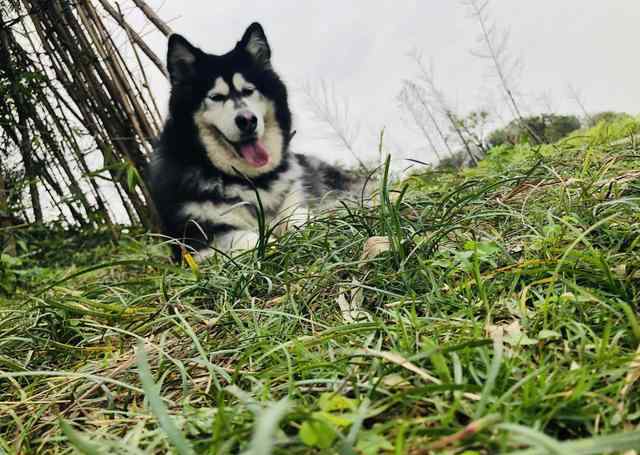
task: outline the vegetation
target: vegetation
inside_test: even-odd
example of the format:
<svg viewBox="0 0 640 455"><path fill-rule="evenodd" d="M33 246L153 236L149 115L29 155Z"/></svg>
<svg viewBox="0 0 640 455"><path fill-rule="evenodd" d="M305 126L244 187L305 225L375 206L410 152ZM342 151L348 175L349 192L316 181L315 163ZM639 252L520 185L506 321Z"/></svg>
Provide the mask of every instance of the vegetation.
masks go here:
<svg viewBox="0 0 640 455"><path fill-rule="evenodd" d="M178 267L167 262L168 251L159 240L137 232L123 232L117 241L110 231L70 233L59 227L15 233L18 257L2 256L0 276L5 297L0 302L0 453L95 453L342 453L467 453L587 454L620 453L640 446L639 342L640 266L640 154L635 137L639 120L605 123L551 146L505 145L492 149L478 167L464 171L432 171L413 176L391 191L382 178L379 202L370 208L351 203L271 242L263 252L249 252L234 258L219 256L204 264Z"/></svg>
<svg viewBox="0 0 640 455"><path fill-rule="evenodd" d="M126 22L124 16L105 0L94 2L70 2L66 0L0 0L0 111L0 226L10 226L17 223L5 214L19 214L23 221L41 223L54 217L68 224L90 227L112 226L119 221L155 228L159 223L145 181L146 170L153 139L159 134L161 121L159 110L150 91L147 73L154 70L147 63L152 63L157 71L165 72L161 61ZM110 16L119 25L117 30L107 21ZM145 14L144 1L135 0ZM123 32L127 42L114 37Z"/></svg>
<svg viewBox="0 0 640 455"><path fill-rule="evenodd" d="M580 121L576 116L570 115L544 114L542 115L526 117L521 120L517 119L510 122L506 127L498 129L491 133L488 138L488 142L493 146L508 144L515 145L524 142L536 143L538 141L545 144L552 144L564 138L581 127Z"/></svg>

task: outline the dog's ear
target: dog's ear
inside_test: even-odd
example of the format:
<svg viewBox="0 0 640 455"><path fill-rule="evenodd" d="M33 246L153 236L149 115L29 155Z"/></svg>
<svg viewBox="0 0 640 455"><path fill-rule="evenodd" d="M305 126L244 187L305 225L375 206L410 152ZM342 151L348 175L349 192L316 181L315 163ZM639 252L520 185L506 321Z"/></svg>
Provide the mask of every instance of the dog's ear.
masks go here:
<svg viewBox="0 0 640 455"><path fill-rule="evenodd" d="M262 26L258 23L252 23L247 29L238 45L252 56L256 62L266 67L270 67L271 50Z"/></svg>
<svg viewBox="0 0 640 455"><path fill-rule="evenodd" d="M189 81L195 75L195 66L198 59L202 53L199 49L190 44L185 38L178 34L171 34L168 43L167 66L172 86Z"/></svg>

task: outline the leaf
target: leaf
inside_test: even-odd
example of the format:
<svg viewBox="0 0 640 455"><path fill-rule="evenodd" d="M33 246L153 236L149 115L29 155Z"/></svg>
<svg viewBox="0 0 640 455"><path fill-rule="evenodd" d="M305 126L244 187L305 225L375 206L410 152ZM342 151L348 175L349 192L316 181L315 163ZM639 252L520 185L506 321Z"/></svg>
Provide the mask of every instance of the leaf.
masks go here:
<svg viewBox="0 0 640 455"><path fill-rule="evenodd" d="M381 378L381 383L388 388L394 389L395 388L406 388L412 385L403 377L399 374L389 374Z"/></svg>
<svg viewBox="0 0 640 455"><path fill-rule="evenodd" d="M185 250L182 253L184 259L193 273L196 278L200 278L200 272L199 267L197 263L191 254Z"/></svg>
<svg viewBox="0 0 640 455"><path fill-rule="evenodd" d="M323 421L329 424L333 427L347 427L352 424L354 419L352 415L348 414L332 413L320 411L321 412L314 412L312 415L316 420Z"/></svg>
<svg viewBox="0 0 640 455"><path fill-rule="evenodd" d="M626 397L628 393L631 389L636 381L640 378L640 346L636 351L635 355L631 362L629 366L629 370L625 378L624 385L620 393L622 397Z"/></svg>
<svg viewBox="0 0 640 455"><path fill-rule="evenodd" d="M361 284L355 279L352 280L353 286L349 292L346 288L341 288L341 294L335 299L340 309L342 316L346 323L352 323L360 321L364 319L371 321L372 319L368 312L361 309L364 302L364 298L363 289L357 285ZM345 295L348 291L350 295L350 299L346 299Z"/></svg>
<svg viewBox="0 0 640 455"><path fill-rule="evenodd" d="M127 184L128 188L130 191L134 191L140 180L140 177L138 173L136 168L132 165L134 164L129 164L127 167Z"/></svg>
<svg viewBox="0 0 640 455"><path fill-rule="evenodd" d="M323 393L319 399L318 404L319 408L323 411L328 412L339 410L347 410L351 411L355 410L357 406L353 400L345 397L341 395L330 393Z"/></svg>
<svg viewBox="0 0 640 455"><path fill-rule="evenodd" d="M561 334L555 331L547 330L541 330L538 334L537 336L538 340L542 340L556 338L561 338Z"/></svg>
<svg viewBox="0 0 640 455"><path fill-rule="evenodd" d="M448 367L446 359L439 349L437 345L433 340L427 338L423 338L423 343L428 349L434 351L429 355L429 359L436 370L438 374L443 381L450 382L452 381L451 375Z"/></svg>
<svg viewBox="0 0 640 455"><path fill-rule="evenodd" d="M363 247L363 251L360 259L365 260L372 259L385 252L390 250L391 246L390 242L388 237L384 236L374 236L367 239Z"/></svg>
<svg viewBox="0 0 640 455"><path fill-rule="evenodd" d="M394 447L387 439L373 431L365 431L360 433L356 447L358 449L358 453L365 455L377 455L382 450L392 451Z"/></svg>
<svg viewBox="0 0 640 455"><path fill-rule="evenodd" d="M521 332L512 332L507 334L504 338L504 342L510 345L515 347L520 346L528 346L537 344L537 340L530 338L525 334Z"/></svg>
<svg viewBox="0 0 640 455"><path fill-rule="evenodd" d="M527 336L522 330L519 321L516 319L508 324L492 325L486 328L487 334L494 340L501 336L504 342L514 347L521 346L535 345L538 341Z"/></svg>
<svg viewBox="0 0 640 455"><path fill-rule="evenodd" d="M306 445L312 447L317 447L323 449L327 449L331 447L337 435L334 429L326 422L322 420L306 420L301 426L298 435L302 442Z"/></svg>
<svg viewBox="0 0 640 455"><path fill-rule="evenodd" d="M467 241L464 245L464 249L476 255L481 262L496 254L502 250L495 241L483 241L479 242L471 241Z"/></svg>
<svg viewBox="0 0 640 455"><path fill-rule="evenodd" d="M346 298L344 294L341 293L336 299L336 303L337 303L340 310L343 318L346 323L352 323L356 322L354 317L355 315L350 303Z"/></svg>

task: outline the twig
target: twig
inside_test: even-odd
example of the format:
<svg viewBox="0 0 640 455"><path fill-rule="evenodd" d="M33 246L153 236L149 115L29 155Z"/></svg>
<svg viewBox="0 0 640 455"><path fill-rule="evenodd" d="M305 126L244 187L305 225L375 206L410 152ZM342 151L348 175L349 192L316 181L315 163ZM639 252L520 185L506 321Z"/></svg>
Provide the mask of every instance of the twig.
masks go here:
<svg viewBox="0 0 640 455"><path fill-rule="evenodd" d="M500 415L496 414L491 414L468 424L465 428L451 435L442 438L432 443L426 448L424 453L427 453L433 450L443 449L469 438L475 435L486 428L500 421L501 419ZM421 453L419 452L412 452L412 454L417 453Z"/></svg>
<svg viewBox="0 0 640 455"><path fill-rule="evenodd" d="M133 0L133 2L157 28L167 37L173 33L172 29L168 25L166 22L162 21L152 8L151 8L142 0Z"/></svg>
<svg viewBox="0 0 640 455"><path fill-rule="evenodd" d="M129 24L125 21L123 16L116 11L108 2L107 0L98 0L102 6L117 23L122 27L145 54L155 65L168 80L169 76L167 70L159 57L154 53L140 36L139 34L135 32Z"/></svg>

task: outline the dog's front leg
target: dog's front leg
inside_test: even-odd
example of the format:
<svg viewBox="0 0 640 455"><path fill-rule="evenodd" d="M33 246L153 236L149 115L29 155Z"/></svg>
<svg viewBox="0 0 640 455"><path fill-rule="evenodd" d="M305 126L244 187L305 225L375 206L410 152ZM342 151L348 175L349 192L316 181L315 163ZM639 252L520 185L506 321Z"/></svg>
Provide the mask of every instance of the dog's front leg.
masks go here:
<svg viewBox="0 0 640 455"><path fill-rule="evenodd" d="M255 248L259 240L259 235L257 232L248 230L234 230L217 236L214 242L215 246L220 250L227 252L247 250Z"/></svg>
<svg viewBox="0 0 640 455"><path fill-rule="evenodd" d="M200 250L193 254L194 260L199 263L214 255L217 250L227 253L237 252L252 249L256 247L259 240L259 236L255 231L235 230L217 236L212 244L214 248L208 247Z"/></svg>
<svg viewBox="0 0 640 455"><path fill-rule="evenodd" d="M307 207L303 192L300 188L295 191L291 191L284 200L280 210L276 219L278 223L274 232L277 235L282 235L288 230L294 227L301 227L309 220L309 211Z"/></svg>

